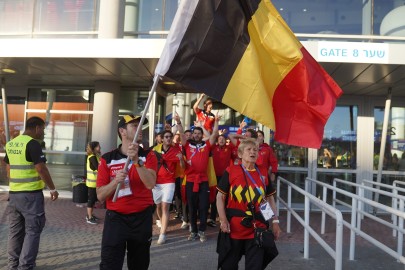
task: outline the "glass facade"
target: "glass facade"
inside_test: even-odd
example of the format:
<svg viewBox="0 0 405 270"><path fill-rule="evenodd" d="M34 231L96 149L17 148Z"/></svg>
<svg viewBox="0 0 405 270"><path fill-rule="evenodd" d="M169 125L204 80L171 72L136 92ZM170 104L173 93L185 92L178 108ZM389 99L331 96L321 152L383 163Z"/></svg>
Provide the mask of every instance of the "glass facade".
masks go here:
<svg viewBox="0 0 405 270"><path fill-rule="evenodd" d="M48 38L57 36L60 38L95 38L95 34L80 33L87 31L97 31L98 19L98 12L99 0L0 0L0 34L4 37L11 37L15 38L19 37Z"/></svg>
<svg viewBox="0 0 405 270"><path fill-rule="evenodd" d="M345 169L349 168L352 169L356 169L356 158L357 126L357 122L358 110L356 106L337 106L329 119L325 127L324 136L321 147L318 151L318 160L317 164L318 168L333 169L331 168Z"/></svg>
<svg viewBox="0 0 405 270"><path fill-rule="evenodd" d="M403 4L402 1L390 0L355 1L349 0L291 0L287 1L283 0L274 0L273 3L294 33L329 34L354 34L359 35L364 34L368 34L380 35L380 26L382 21L389 11Z"/></svg>
<svg viewBox="0 0 405 270"><path fill-rule="evenodd" d="M98 17L100 0L0 0L0 34L4 37L28 37L43 38L55 36L74 38L96 38L97 34L87 33L85 31L98 31ZM379 0L363 1L341 0L274 0L273 3L294 33L325 34L354 34L381 35L380 28L382 22L390 11L404 4L402 0ZM163 37L166 35L149 33L155 31L165 31L169 30L179 4L180 0L132 0L126 2L125 26L126 36L142 38L150 38Z"/></svg>
<svg viewBox="0 0 405 270"><path fill-rule="evenodd" d="M385 149L382 169L385 171L399 171L398 176L404 178L405 176L405 107L392 107L390 110ZM384 107L376 107L374 110L375 125L374 142L374 162L373 166L374 170L377 170L380 156L382 132L384 116ZM385 182L392 185L393 178L388 176L383 178L387 178Z"/></svg>

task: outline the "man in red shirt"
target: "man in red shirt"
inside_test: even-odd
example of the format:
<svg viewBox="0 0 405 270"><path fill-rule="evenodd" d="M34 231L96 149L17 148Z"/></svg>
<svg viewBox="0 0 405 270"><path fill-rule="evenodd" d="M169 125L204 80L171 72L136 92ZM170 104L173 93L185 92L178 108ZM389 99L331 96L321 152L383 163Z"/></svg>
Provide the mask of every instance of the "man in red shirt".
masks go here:
<svg viewBox="0 0 405 270"><path fill-rule="evenodd" d="M213 131L213 127L215 120L215 115L211 112L212 110L212 105L213 101L209 98L204 101L204 110L202 110L198 107L200 102L204 98L205 94L201 94L197 101L196 102L193 106L193 109L197 117L197 121L201 122L203 123L203 127L210 133L214 132Z"/></svg>
<svg viewBox="0 0 405 270"><path fill-rule="evenodd" d="M142 138L141 132L137 139L137 143L133 143L136 131L141 127L140 116L124 115L118 123L118 134L122 143L117 149L105 154L101 158L97 178L97 196L100 201L106 201L107 209L104 224L102 240L100 269L122 269L126 251L127 249L127 263L128 269L148 269L150 260L150 248L152 236L152 225L153 201L151 189L156 185L157 159L153 151L145 151L139 144ZM121 185L116 202L112 201L116 189L119 184ZM123 170L128 157L131 160L127 170Z"/></svg>
<svg viewBox="0 0 405 270"><path fill-rule="evenodd" d="M190 217L190 227L191 225L189 240L196 240L199 235L201 243L206 241L205 233L207 222L207 218L209 203L209 188L207 171L209 158L211 147L215 142L218 131L218 122L220 118L216 116L213 131L207 141L203 141L203 130L199 127L195 127L193 131L193 140L186 140L186 137L183 132L183 129L179 115L176 112L175 119L176 123L181 135L181 142L184 149L186 160L186 167L185 171L186 179L186 194ZM200 221L199 227L197 231L197 210Z"/></svg>
<svg viewBox="0 0 405 270"><path fill-rule="evenodd" d="M217 180L218 185L220 180L226 169L230 165L232 161L232 154L235 147L231 144L226 144L226 136L222 134L217 137L217 142L212 148L211 152L213 159L215 173ZM207 225L214 227L216 226L217 209L216 208L216 200L210 204L210 217L207 221Z"/></svg>
<svg viewBox="0 0 405 270"><path fill-rule="evenodd" d="M163 143L153 147L158 160L158 170L156 186L152 189L154 201L160 211L156 211L162 215L158 217L161 221L161 228L159 238L156 244L164 244L166 241L166 233L168 224L170 203L172 203L175 190L175 179L176 167L179 162L182 168L184 168L184 162L180 147L177 145L172 144L173 134L169 129L162 132Z"/></svg>
<svg viewBox="0 0 405 270"><path fill-rule="evenodd" d="M259 155L257 161L257 165L265 167L267 172L268 172L271 181L274 182L276 177L275 176L278 170L278 161L274 152L271 146L266 143L264 143L264 132L258 129L257 134L257 140L259 144Z"/></svg>

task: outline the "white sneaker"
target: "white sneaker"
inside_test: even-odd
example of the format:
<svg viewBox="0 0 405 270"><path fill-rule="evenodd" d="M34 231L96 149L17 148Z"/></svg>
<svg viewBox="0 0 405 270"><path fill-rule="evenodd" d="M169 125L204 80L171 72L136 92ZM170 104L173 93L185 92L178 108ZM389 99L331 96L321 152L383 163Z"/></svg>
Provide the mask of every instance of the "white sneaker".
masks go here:
<svg viewBox="0 0 405 270"><path fill-rule="evenodd" d="M203 242L205 242L207 239L205 233L206 232L200 231L198 233L199 238L200 236L200 241Z"/></svg>
<svg viewBox="0 0 405 270"><path fill-rule="evenodd" d="M188 223L183 221L181 227L181 229L186 229L190 226L189 225Z"/></svg>
<svg viewBox="0 0 405 270"><path fill-rule="evenodd" d="M160 234L158 239L157 244L160 245L164 244L166 241L166 235L164 234Z"/></svg>
<svg viewBox="0 0 405 270"><path fill-rule="evenodd" d="M161 221L160 220L156 220L156 223L157 227L161 228Z"/></svg>

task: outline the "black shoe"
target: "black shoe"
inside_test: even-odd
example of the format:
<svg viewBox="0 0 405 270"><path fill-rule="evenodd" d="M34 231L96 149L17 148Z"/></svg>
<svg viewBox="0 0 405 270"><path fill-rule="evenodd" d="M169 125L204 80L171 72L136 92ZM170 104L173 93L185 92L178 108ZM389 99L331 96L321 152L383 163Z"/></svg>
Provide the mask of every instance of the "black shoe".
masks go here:
<svg viewBox="0 0 405 270"><path fill-rule="evenodd" d="M212 227L216 227L217 226L215 221L211 220L208 220L207 223L208 226Z"/></svg>

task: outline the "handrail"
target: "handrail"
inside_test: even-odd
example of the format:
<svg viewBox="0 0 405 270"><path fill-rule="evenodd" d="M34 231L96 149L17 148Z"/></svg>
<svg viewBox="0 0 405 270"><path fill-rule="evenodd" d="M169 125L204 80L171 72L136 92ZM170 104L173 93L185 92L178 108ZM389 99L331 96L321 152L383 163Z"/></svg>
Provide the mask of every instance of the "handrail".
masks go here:
<svg viewBox="0 0 405 270"><path fill-rule="evenodd" d="M398 191L405 192L405 188L398 187L395 185L399 182L396 183L397 179L396 181L395 179L392 185L385 184L364 179L362 181L363 184L366 183L371 185L383 187L392 190L392 200L392 205L391 203L392 208L397 209L398 209ZM398 219L397 216L392 214L391 217L392 221L394 226L397 226ZM393 232L393 237L397 237L396 236L397 231L394 227ZM405 185L405 183L401 182L403 183L400 184Z"/></svg>
<svg viewBox="0 0 405 270"><path fill-rule="evenodd" d="M403 221L405 217L404 208L404 196L400 196L401 205L400 210L398 210L380 203L374 201L352 193L323 182L313 179L307 177L306 180L307 183L311 182L321 186L325 189L329 189L331 190L352 198L351 213L351 224L343 220L343 224L351 230L350 239L350 244L349 259L354 261L355 247L355 236L357 234L398 260L405 265L405 258L402 254L403 237L399 243L403 229ZM365 203L369 205L383 210L396 215L401 218L398 228L400 233L398 239L397 251L394 250L362 231L361 231L360 221L361 223L360 213L357 202ZM337 181L349 185L356 186L360 189L367 189L383 193L384 191L349 182L335 178L334 181L335 186ZM383 224L378 218L375 218L376 221ZM357 217L357 225L356 222L356 215Z"/></svg>
<svg viewBox="0 0 405 270"><path fill-rule="evenodd" d="M280 176L277 179L277 202L281 202L286 208L288 210L287 215L287 233L291 233L291 214L305 227L304 236L304 258L309 259L309 232L335 261L335 270L342 270L342 256L343 234L343 217L340 211L325 203L308 192L285 179ZM334 216L336 220L336 236L335 251L311 228L309 223L310 213L310 202L316 205L324 212L331 216ZM291 206L291 188L305 196L304 221ZM280 197L280 187L282 183L288 185L288 204Z"/></svg>

